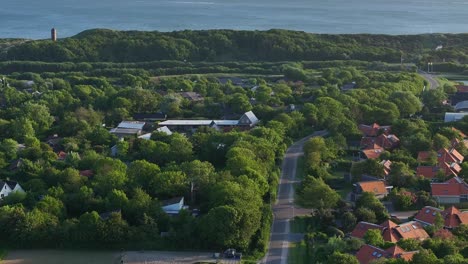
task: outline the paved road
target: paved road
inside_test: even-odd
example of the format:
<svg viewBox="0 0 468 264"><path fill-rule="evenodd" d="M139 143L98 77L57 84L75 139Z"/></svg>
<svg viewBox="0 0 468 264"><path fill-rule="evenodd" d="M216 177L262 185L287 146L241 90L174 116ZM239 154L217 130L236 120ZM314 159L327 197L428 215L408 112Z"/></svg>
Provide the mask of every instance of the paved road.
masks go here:
<svg viewBox="0 0 468 264"><path fill-rule="evenodd" d="M435 78L435 75L428 73L425 72L420 70L418 73L426 80L430 83L430 89L435 89L439 87L439 83L438 82Z"/></svg>
<svg viewBox="0 0 468 264"><path fill-rule="evenodd" d="M312 135L302 139L291 146L287 151L283 160L281 178L278 190L277 203L273 207L274 219L271 231L270 238L269 249L262 263L269 264L286 264L287 262L289 248L291 243L301 241L303 238L303 234L294 234L290 233L290 221L296 216L307 215L313 210L309 209L298 208L294 206L294 184L298 182L295 178L298 157L303 155L302 149L305 142L312 137L317 136L324 136L328 133L325 131L318 131Z"/></svg>

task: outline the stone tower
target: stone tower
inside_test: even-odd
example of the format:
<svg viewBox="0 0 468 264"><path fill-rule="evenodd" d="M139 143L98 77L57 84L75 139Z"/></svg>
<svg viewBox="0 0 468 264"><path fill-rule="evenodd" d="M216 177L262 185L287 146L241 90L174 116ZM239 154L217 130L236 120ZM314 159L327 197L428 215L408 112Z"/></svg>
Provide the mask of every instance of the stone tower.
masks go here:
<svg viewBox="0 0 468 264"><path fill-rule="evenodd" d="M55 42L56 40L57 42L57 30L54 28L52 28L51 31L51 40Z"/></svg>

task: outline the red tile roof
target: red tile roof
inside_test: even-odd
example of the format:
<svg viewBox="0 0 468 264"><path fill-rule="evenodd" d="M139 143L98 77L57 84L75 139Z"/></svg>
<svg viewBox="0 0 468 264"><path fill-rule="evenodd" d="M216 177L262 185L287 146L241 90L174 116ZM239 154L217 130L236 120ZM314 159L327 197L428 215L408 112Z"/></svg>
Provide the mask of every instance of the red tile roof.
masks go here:
<svg viewBox="0 0 468 264"><path fill-rule="evenodd" d="M453 177L453 178L443 183L431 183L431 192L433 196L455 196L468 195L468 184L465 182L459 177Z"/></svg>
<svg viewBox="0 0 468 264"><path fill-rule="evenodd" d="M439 212L444 219L444 226L448 228L453 228L458 226L461 224L468 224L468 212L462 212L453 206L443 210L437 208L426 206L418 212L419 213L415 216L415 220L423 223L424 224L432 225L435 221L435 216Z"/></svg>
<svg viewBox="0 0 468 264"><path fill-rule="evenodd" d="M429 236L421 224L415 221L411 221L403 224L401 224L393 229L393 230L397 235L397 239L396 241L392 241L390 242L395 242L401 239L407 239L424 240L428 238L429 238Z"/></svg>
<svg viewBox="0 0 468 264"><path fill-rule="evenodd" d="M416 175L418 176L422 176L428 179L433 179L441 169L437 166L418 166L416 171Z"/></svg>
<svg viewBox="0 0 468 264"><path fill-rule="evenodd" d="M60 160L65 160L68 155L68 154L62 151L61 150L58 154L57 152L57 159Z"/></svg>
<svg viewBox="0 0 468 264"><path fill-rule="evenodd" d="M355 183L361 188L362 192L368 192L373 193L377 195L384 195L388 194L388 191L384 182L382 181L368 181L364 182L361 182Z"/></svg>
<svg viewBox="0 0 468 264"><path fill-rule="evenodd" d="M92 177L94 174L95 173L91 170L83 170L79 172L80 176L88 177Z"/></svg>
<svg viewBox="0 0 468 264"><path fill-rule="evenodd" d="M375 123L371 125L360 124L358 127L364 136L369 136L374 137L378 135L380 131L381 131L386 134L390 132L391 128L391 126L381 126L376 123Z"/></svg>
<svg viewBox="0 0 468 264"><path fill-rule="evenodd" d="M438 160L439 164L444 162L451 163L462 163L464 159L464 156L459 153L456 149L452 148L450 150L445 148L441 148L437 153Z"/></svg>
<svg viewBox="0 0 468 264"><path fill-rule="evenodd" d="M368 230L375 229L383 231L383 227L379 225L371 223L360 221L362 222L359 222L351 233L350 235L353 237L360 238L362 239Z"/></svg>
<svg viewBox="0 0 468 264"><path fill-rule="evenodd" d="M387 249L386 250L369 245L365 244L367 245L362 246L360 250L356 253L356 257L361 264L367 264L377 259L384 258L401 258L407 260L411 260L413 256L416 252L407 252L395 245Z"/></svg>
<svg viewBox="0 0 468 264"><path fill-rule="evenodd" d="M399 239L398 235L394 232L394 227L395 229L398 225L392 221L390 220L384 221L381 225L383 229L382 235L385 241L393 242L397 242Z"/></svg>
<svg viewBox="0 0 468 264"><path fill-rule="evenodd" d="M384 149L382 148L378 148L374 149L370 149L362 150L363 154L365 155L367 159L376 159L380 157L380 156L384 151Z"/></svg>
<svg viewBox="0 0 468 264"><path fill-rule="evenodd" d="M456 87L458 92L461 93L468 93L468 86L462 85L457 85L454 87Z"/></svg>

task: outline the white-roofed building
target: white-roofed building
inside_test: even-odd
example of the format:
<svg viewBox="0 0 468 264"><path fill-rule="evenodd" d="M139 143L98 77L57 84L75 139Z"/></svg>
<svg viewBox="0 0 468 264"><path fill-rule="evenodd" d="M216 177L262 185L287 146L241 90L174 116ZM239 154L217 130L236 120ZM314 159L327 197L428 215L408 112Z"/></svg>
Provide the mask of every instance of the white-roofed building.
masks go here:
<svg viewBox="0 0 468 264"><path fill-rule="evenodd" d="M462 101L458 103L457 103L454 108L456 112L460 113L461 112L468 112L468 101Z"/></svg>
<svg viewBox="0 0 468 264"><path fill-rule="evenodd" d="M171 135L173 134L171 130L170 130L167 126L161 127L155 130L158 132L165 133L165 134L170 136Z"/></svg>
<svg viewBox="0 0 468 264"><path fill-rule="evenodd" d="M117 135L119 137L133 136L137 135L141 135L144 127L146 123L145 122L135 121L122 121L117 127L110 130L110 133Z"/></svg>
<svg viewBox="0 0 468 264"><path fill-rule="evenodd" d="M468 112L462 112L460 113L445 113L445 117L444 122L456 122L460 120L464 117L468 115Z"/></svg>
<svg viewBox="0 0 468 264"><path fill-rule="evenodd" d="M259 120L252 111L248 111L250 112L246 112L238 121L239 125L247 125L252 127L258 124Z"/></svg>
<svg viewBox="0 0 468 264"><path fill-rule="evenodd" d="M122 121L117 127L117 128L130 129L137 129L142 130L146 123L145 122L135 121Z"/></svg>
<svg viewBox="0 0 468 264"><path fill-rule="evenodd" d="M248 111L238 120L169 120L159 123L159 126L167 127L171 129L177 129L192 130L202 126L215 128L217 130L222 130L226 128L241 127L252 127L259 123L259 120L252 111Z"/></svg>

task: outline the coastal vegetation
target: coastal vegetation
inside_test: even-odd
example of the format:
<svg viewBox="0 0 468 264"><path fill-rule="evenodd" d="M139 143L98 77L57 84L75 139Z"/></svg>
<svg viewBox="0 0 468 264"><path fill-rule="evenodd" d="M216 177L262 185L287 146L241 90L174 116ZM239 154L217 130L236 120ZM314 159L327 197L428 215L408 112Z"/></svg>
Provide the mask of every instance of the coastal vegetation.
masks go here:
<svg viewBox="0 0 468 264"><path fill-rule="evenodd" d="M463 73L468 58L463 43L468 35L443 35L394 36L372 35L320 35L280 30L262 31L238 31L124 32L105 30L91 30L60 41L0 41L0 179L18 181L26 192L1 199L0 216L0 245L5 248L59 248L209 250L220 251L233 247L254 258L262 257L267 248L272 220L271 204L275 201L282 159L288 146L295 140L319 130L327 130L329 136L312 138L305 145L300 171L303 182L297 187L297 204L315 209L314 214L301 220L301 229L308 233L293 256L323 263L357 263L352 255L363 245L361 240L344 238L360 220L379 224L391 217L381 201L365 193L353 205L346 200L351 185L367 173L383 179L381 160L391 160L395 163L389 179L395 189L388 198L400 209L405 210L438 205L430 196L429 181L414 175L418 152L445 147L459 137L451 127L467 133L468 119L450 125L441 121L442 114L451 107L442 103L456 91L452 82L446 81L443 86L432 90L423 89L429 84L415 71L429 60L439 62L438 66ZM139 114L161 113L172 119L219 119L238 118L251 110L262 121L250 130L236 129L225 131L211 126L169 135L155 131L159 123L150 121L145 129L151 136L145 139L134 136L119 138L109 131L122 121L136 119ZM462 263L457 260L468 257L466 226L461 226L448 235L438 227L431 231L432 238L422 243L398 242L406 250L421 250L414 263ZM357 125L375 123L391 126L402 142L400 148L384 152L378 160L357 161L360 150L356 143L362 137ZM170 217L162 208L164 201L183 196L189 209ZM376 246L387 247L376 234L369 234L365 241ZM192 100L182 95L187 92L196 93L203 100ZM467 177L467 165L463 162L461 177ZM343 171L351 174L349 183L340 175ZM463 144L456 148L464 155L468 154ZM413 193L415 199L408 201L407 192ZM436 51L436 46L444 44L444 49Z"/></svg>

